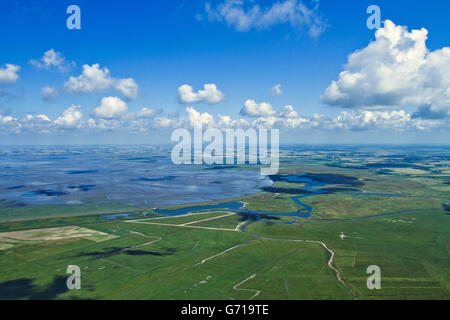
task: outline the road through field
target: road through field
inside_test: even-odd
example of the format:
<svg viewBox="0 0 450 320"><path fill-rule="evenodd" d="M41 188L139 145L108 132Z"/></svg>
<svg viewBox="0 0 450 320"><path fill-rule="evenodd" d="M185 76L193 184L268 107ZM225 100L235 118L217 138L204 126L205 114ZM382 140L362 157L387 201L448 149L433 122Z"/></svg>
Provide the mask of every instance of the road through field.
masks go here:
<svg viewBox="0 0 450 320"><path fill-rule="evenodd" d="M255 292L255 294L248 300L251 300L258 296L261 292L260 290L252 289L238 288L239 286L252 279L255 278L256 274L253 274L241 282L237 284L234 286L233 287L234 290L238 290L245 291Z"/></svg>
<svg viewBox="0 0 450 320"><path fill-rule="evenodd" d="M233 212L227 214L215 217L207 218L208 219L198 220L182 224L178 225L181 226L185 226L197 223L213 220L222 218L226 217L237 214Z"/></svg>
<svg viewBox="0 0 450 320"><path fill-rule="evenodd" d="M125 221L123 222L130 223L143 224L156 225L173 227L192 228L210 230L228 231L239 232L240 230L236 228L234 229L211 227L196 226L192 224L213 220L226 217L237 214L236 212L228 212L224 211L225 215L218 216L200 220L197 220L190 222L182 224L171 224L156 222L147 222L155 219L156 218L146 219L142 219ZM213 213L215 212L213 211L209 212L205 212L204 214ZM177 217L187 216L189 215L182 215L178 216L172 216ZM170 218L169 216L164 218Z"/></svg>
<svg viewBox="0 0 450 320"><path fill-rule="evenodd" d="M347 288L355 299L357 299L357 294L343 279L340 271L334 266L334 259L335 253L323 242L315 240L291 239L286 239L270 238L262 236L246 231L247 224L243 223L239 223L235 229L218 228L195 226L192 224L213 220L237 214L234 212L225 212L225 215L198 220L182 224L170 224L154 222L146 222L149 220L136 220L124 221L128 223L144 224L164 226L172 227L193 228L210 230L243 232L254 236L260 239L275 241L296 242L314 243L319 244L328 252L330 253L330 257L328 261L328 267L334 271L336 275L336 279L346 288ZM239 247L249 244L254 240L234 246L225 250L224 251L206 258L195 265L201 265L208 261L224 254ZM145 245L150 244L153 242L142 244ZM259 291L253 298L259 295ZM251 279L251 277L245 280L244 282ZM245 289L236 289L240 291ZM236 287L243 283L236 285Z"/></svg>
<svg viewBox="0 0 450 320"><path fill-rule="evenodd" d="M334 260L335 253L323 242L315 240L311 240L291 239L287 239L269 238L245 231L246 232L250 234L254 235L261 239L266 240L278 241L291 242L297 242L314 243L319 244L327 250L331 255L328 261L328 266L336 273L336 277L339 282L350 291L350 293L355 297L353 298L357 299L357 294L343 279L341 273L334 265Z"/></svg>

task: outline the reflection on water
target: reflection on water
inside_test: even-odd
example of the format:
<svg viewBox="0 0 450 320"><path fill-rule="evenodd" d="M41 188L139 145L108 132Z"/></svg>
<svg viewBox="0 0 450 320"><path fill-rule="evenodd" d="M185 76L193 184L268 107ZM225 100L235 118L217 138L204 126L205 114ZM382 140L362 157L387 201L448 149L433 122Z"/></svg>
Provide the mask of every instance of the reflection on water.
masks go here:
<svg viewBox="0 0 450 320"><path fill-rule="evenodd" d="M138 206L166 206L226 199L259 192L263 188L272 184L270 179L260 176L258 168L235 168L215 166L214 168L195 165L173 165L170 159L170 149L162 147L103 147L0 147L0 207L49 204L71 204L112 200Z"/></svg>
<svg viewBox="0 0 450 320"><path fill-rule="evenodd" d="M295 211L285 213L246 209L243 205L245 203L234 201L211 205L200 206L191 206L172 210L158 209L155 210L156 213L171 216L183 215L188 213L209 210L226 210L251 215L255 217L251 222L242 227L243 232L250 225L263 219L267 219L268 216L280 216L291 217L310 218L312 215L312 207L300 201L301 199L312 196L322 194L329 193L328 189L321 188L327 184L325 182L317 181L311 178L315 174L300 174L296 175L282 175L270 176L273 181L284 181L292 183L304 183L304 186L299 187L299 193L303 190L306 194L289 197L301 208ZM370 196L402 197L406 195L398 194L364 193L349 193ZM342 179L353 181L349 177L338 175L329 175L328 179L330 183L335 183L337 179L344 180ZM348 221L371 218L374 216L366 216L357 218L341 219L336 221ZM412 211L404 211L395 213L376 215L379 216L390 215L408 213ZM272 222L273 223L286 223L290 224L295 222ZM317 175L323 181L325 175ZM321 219L324 220L335 221L337 219Z"/></svg>
<svg viewBox="0 0 450 320"><path fill-rule="evenodd" d="M291 212L284 213L276 212L262 211L247 209L243 207L243 203L234 201L211 205L186 207L172 210L155 210L156 213L171 216L181 215L196 211L213 210L225 210L236 211L240 213L249 214L253 215L257 217L256 221L259 221L261 215L281 216L285 216L307 218L311 217L312 209L311 207L301 202L300 199L310 196L325 193L327 191L316 188L321 187L325 184L323 183L315 181L310 178L307 178L302 175L287 175L285 176L275 176L271 178L277 181L283 181L299 183L300 182L306 184L299 189L309 192L307 194L299 196L293 196L289 198L301 207L301 209Z"/></svg>

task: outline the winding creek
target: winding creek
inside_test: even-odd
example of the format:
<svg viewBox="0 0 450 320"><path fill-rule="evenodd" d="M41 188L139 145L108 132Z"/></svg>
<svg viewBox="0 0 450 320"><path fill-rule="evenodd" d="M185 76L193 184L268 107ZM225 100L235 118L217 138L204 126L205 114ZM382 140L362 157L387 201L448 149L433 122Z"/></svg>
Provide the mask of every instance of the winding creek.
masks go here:
<svg viewBox="0 0 450 320"><path fill-rule="evenodd" d="M210 205L199 205L180 208L171 210L167 209L155 209L154 212L162 215L173 216L188 214L194 212L209 210L225 210L254 216L255 220L245 225L242 230L244 231L247 226L253 223L263 220L265 216L280 216L291 217L308 218L311 220L334 221L349 221L373 218L378 217L417 212L417 210L413 210L369 216L344 219L321 219L311 218L312 214L312 207L302 202L301 199L321 194L329 193L328 191L320 188L326 185L326 183L319 182L301 175L288 175L282 177L282 181L294 183L304 183L306 184L299 189L306 192L306 194L292 196L289 198L302 208L296 211L283 213L277 212L254 210L245 208L245 203L240 201L233 201ZM403 197L406 195L398 194L374 193L354 193L349 194L356 195L376 196L397 197ZM282 223L286 224L299 223L306 223L297 221L289 222L282 222L270 221L273 223Z"/></svg>
<svg viewBox="0 0 450 320"><path fill-rule="evenodd" d="M301 183L305 183L307 184L299 189L308 192L307 194L294 196L290 197L290 199L303 208L296 211L284 213L246 209L243 202L237 201L226 202L218 204L202 206L191 206L178 209L169 210L165 209L155 209L154 211L159 214L173 216L187 214L192 212L208 210L212 209L217 210L221 209L225 210L254 215L260 218L261 215L286 216L306 218L310 218L312 214L312 208L309 206L301 202L300 199L311 196L326 193L326 190L316 189L317 188L323 186L324 184L302 176L300 175L290 175L285 177L287 182Z"/></svg>
<svg viewBox="0 0 450 320"><path fill-rule="evenodd" d="M306 242L319 244L330 253L328 265L336 274L336 279L347 289L356 300L358 296L354 289L347 284L342 277L341 273L336 267L333 260L335 253L323 242L315 240L302 240L270 238L266 237L247 231L248 226L260 221L264 221L272 223L290 224L299 223L308 223L312 221L350 221L380 217L422 211L420 210L413 210L390 213L371 216L343 219L324 219L312 218L312 207L300 201L307 197L328 193L326 189L320 189L326 184L301 175L289 175L281 177L281 181L296 183L306 183L299 189L307 194L293 196L289 198L302 208L300 210L285 213L253 210L245 208L245 203L240 201L233 201L209 205L201 205L185 207L171 210L165 209L155 209L154 212L166 216L176 216L183 215L195 212L213 210L222 210L235 213L251 215L255 219L251 219L240 228L241 231L252 235L259 239L278 241L299 242ZM297 221L279 222L266 219L267 216L281 216L305 218L309 220L306 221ZM397 194L369 193L349 193L355 195L403 197L407 195ZM212 256L200 262L203 263L207 260L216 257ZM242 245L240 245L227 249L226 252Z"/></svg>

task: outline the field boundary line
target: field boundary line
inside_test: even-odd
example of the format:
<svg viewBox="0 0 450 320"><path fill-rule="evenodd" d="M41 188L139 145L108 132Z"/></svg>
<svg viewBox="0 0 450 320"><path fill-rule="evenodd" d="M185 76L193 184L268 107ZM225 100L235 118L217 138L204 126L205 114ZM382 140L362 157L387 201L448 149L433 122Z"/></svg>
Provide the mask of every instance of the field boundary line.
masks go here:
<svg viewBox="0 0 450 320"><path fill-rule="evenodd" d="M331 269L335 271L337 280L349 290L356 299L357 296L356 292L342 279L342 277L341 272L334 266L333 259L335 254L332 250L328 248L326 244L320 241L310 240L305 240L305 242L322 244L321 245L331 254L331 256L328 262L328 265Z"/></svg>
<svg viewBox="0 0 450 320"><path fill-rule="evenodd" d="M258 234L248 233L259 237L260 239L267 240L278 241L293 242L297 242L312 243L319 244L323 247L331 254L330 258L327 263L329 268L330 268L336 273L336 277L339 283L341 283L344 287L348 289L355 299L357 299L358 295L353 288L350 287L343 279L341 273L334 265L334 259L335 253L330 249L329 249L325 243L320 241L314 240L292 239L286 239L270 238L257 235Z"/></svg>
<svg viewBox="0 0 450 320"><path fill-rule="evenodd" d="M203 264L207 261L224 254L232 250L241 246L245 245L247 243L241 243L243 244L239 244L225 250L224 251L209 257L204 259L200 262L194 265L197 265L195 266Z"/></svg>
<svg viewBox="0 0 450 320"><path fill-rule="evenodd" d="M237 284L234 286L233 287L234 290L247 291L255 292L255 294L248 300L251 300L258 296L261 292L260 290L253 289L237 288L241 285L250 280L255 278L256 276L256 274L253 274L241 282Z"/></svg>
<svg viewBox="0 0 450 320"><path fill-rule="evenodd" d="M185 226L197 223L213 220L222 218L226 217L237 214L235 213L229 213L227 214L215 217L208 218L200 220L198 220L182 224L178 225L181 226Z"/></svg>
<svg viewBox="0 0 450 320"><path fill-rule="evenodd" d="M218 212L222 212L220 211L205 211L207 212L201 211L203 212L190 212L185 214L177 215L166 215L164 216L147 218L139 219L128 220L128 222L135 221L142 221L157 220L175 218L184 217L195 216L200 215L213 213Z"/></svg>
<svg viewBox="0 0 450 320"><path fill-rule="evenodd" d="M210 230L229 231L235 232L238 230L234 229L219 228L209 227L205 227L189 225L177 225L173 224L155 223L147 222L129 221L125 221L123 222L131 223L142 224L155 225L172 227L191 228L201 229Z"/></svg>

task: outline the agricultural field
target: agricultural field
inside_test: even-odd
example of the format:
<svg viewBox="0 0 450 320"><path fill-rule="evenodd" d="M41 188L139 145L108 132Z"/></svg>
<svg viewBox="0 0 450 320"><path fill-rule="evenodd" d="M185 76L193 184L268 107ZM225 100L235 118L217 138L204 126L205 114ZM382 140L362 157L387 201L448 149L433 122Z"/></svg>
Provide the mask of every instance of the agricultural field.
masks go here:
<svg viewBox="0 0 450 320"><path fill-rule="evenodd" d="M269 177L274 183L257 193L241 197L203 203L159 208L136 207L117 203L68 206L30 206L0 209L0 299L253 299L349 299L450 299L450 224L448 183L450 166L444 156L428 155L424 160L390 151L388 157L346 150L338 152L324 151L295 152L285 151L279 175ZM82 289L69 291L66 284L68 265L80 266ZM370 290L367 286L367 268L373 265L379 266L381 273L381 290Z"/></svg>
<svg viewBox="0 0 450 320"><path fill-rule="evenodd" d="M304 203L313 206L315 210L315 216L327 219L351 218L387 214L396 212L413 211L426 211L432 209L440 209L443 201L438 198L403 197L391 196L368 195L360 194L323 194L304 199Z"/></svg>

